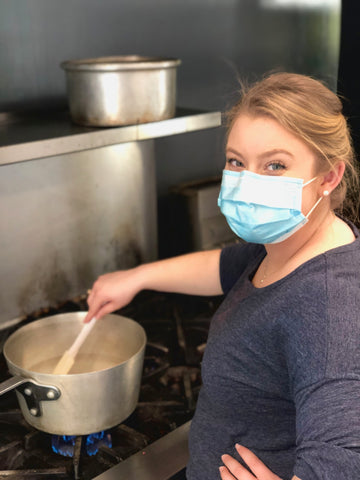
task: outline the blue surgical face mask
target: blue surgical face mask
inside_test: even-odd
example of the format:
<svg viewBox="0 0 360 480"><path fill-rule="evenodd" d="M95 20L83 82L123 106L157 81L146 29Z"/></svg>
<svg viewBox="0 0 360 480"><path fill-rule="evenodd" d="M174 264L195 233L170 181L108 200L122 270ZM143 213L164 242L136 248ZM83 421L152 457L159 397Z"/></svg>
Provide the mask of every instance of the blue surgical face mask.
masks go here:
<svg viewBox="0 0 360 480"><path fill-rule="evenodd" d="M291 236L307 222L309 216L321 200L322 196L305 217L301 212L302 196L302 189L317 177L303 184L303 179L280 176L259 175L246 170L239 172L224 170L218 204L229 225L236 235L248 242L263 244L279 243Z"/></svg>

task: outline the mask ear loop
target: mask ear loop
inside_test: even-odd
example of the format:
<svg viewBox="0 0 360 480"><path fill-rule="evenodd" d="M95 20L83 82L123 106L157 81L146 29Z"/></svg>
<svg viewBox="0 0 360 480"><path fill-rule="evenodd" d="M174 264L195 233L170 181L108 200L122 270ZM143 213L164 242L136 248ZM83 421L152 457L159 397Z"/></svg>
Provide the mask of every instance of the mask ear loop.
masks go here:
<svg viewBox="0 0 360 480"><path fill-rule="evenodd" d="M329 195L329 191L325 190L323 193L323 196L321 196L308 213L305 217L307 220L311 214L319 204L323 198L328 196ZM309 183L308 181L307 183Z"/></svg>
<svg viewBox="0 0 360 480"><path fill-rule="evenodd" d="M302 187L304 187L311 183L319 177L313 177L313 178L304 183L303 183Z"/></svg>

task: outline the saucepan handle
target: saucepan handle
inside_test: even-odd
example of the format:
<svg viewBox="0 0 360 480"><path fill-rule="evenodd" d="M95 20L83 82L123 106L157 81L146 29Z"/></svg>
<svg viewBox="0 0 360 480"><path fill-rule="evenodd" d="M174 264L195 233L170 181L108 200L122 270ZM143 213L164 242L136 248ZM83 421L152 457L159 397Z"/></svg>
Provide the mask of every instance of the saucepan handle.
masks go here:
<svg viewBox="0 0 360 480"><path fill-rule="evenodd" d="M30 380L21 376L14 376L0 383L0 395L4 394L10 391L27 382Z"/></svg>
<svg viewBox="0 0 360 480"><path fill-rule="evenodd" d="M37 417L42 415L41 402L46 401L51 401L56 400L60 397L61 393L58 387L50 385L43 385L37 384L34 380L18 376L14 376L0 384L0 395L17 388L17 392L21 393L27 405L29 411L31 415Z"/></svg>

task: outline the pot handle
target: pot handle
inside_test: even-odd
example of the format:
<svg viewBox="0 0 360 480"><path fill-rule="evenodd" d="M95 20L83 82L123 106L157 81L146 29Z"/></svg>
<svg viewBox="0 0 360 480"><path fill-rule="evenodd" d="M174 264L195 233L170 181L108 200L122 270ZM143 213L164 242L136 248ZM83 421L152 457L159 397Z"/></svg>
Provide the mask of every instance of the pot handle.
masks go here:
<svg viewBox="0 0 360 480"><path fill-rule="evenodd" d="M8 379L1 383L0 384L0 395L4 394L8 392L29 381L30 380L20 376L15 376Z"/></svg>
<svg viewBox="0 0 360 480"><path fill-rule="evenodd" d="M18 376L14 376L0 384L0 395L1 395L13 389L17 389L18 392L22 394L31 415L37 417L42 415L41 405L40 402L57 400L61 394L60 390L54 386L37 384L34 380Z"/></svg>

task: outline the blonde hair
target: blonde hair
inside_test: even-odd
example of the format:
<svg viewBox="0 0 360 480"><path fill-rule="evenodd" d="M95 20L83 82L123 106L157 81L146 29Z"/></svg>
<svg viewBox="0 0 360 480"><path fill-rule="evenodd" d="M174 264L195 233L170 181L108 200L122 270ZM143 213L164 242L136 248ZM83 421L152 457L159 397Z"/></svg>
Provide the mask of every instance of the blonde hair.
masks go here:
<svg viewBox="0 0 360 480"><path fill-rule="evenodd" d="M358 218L359 196L359 178L354 151L347 122L342 112L342 104L339 98L321 82L310 77L298 74L286 73L276 73L268 76L254 84L249 88L243 85L241 98L227 114L228 133L240 114L247 114L255 116L270 116L291 132L300 138L315 152L319 162L319 169L333 168L339 161L343 161L346 166L344 175L340 183L331 195L331 207L339 211L356 222Z"/></svg>

